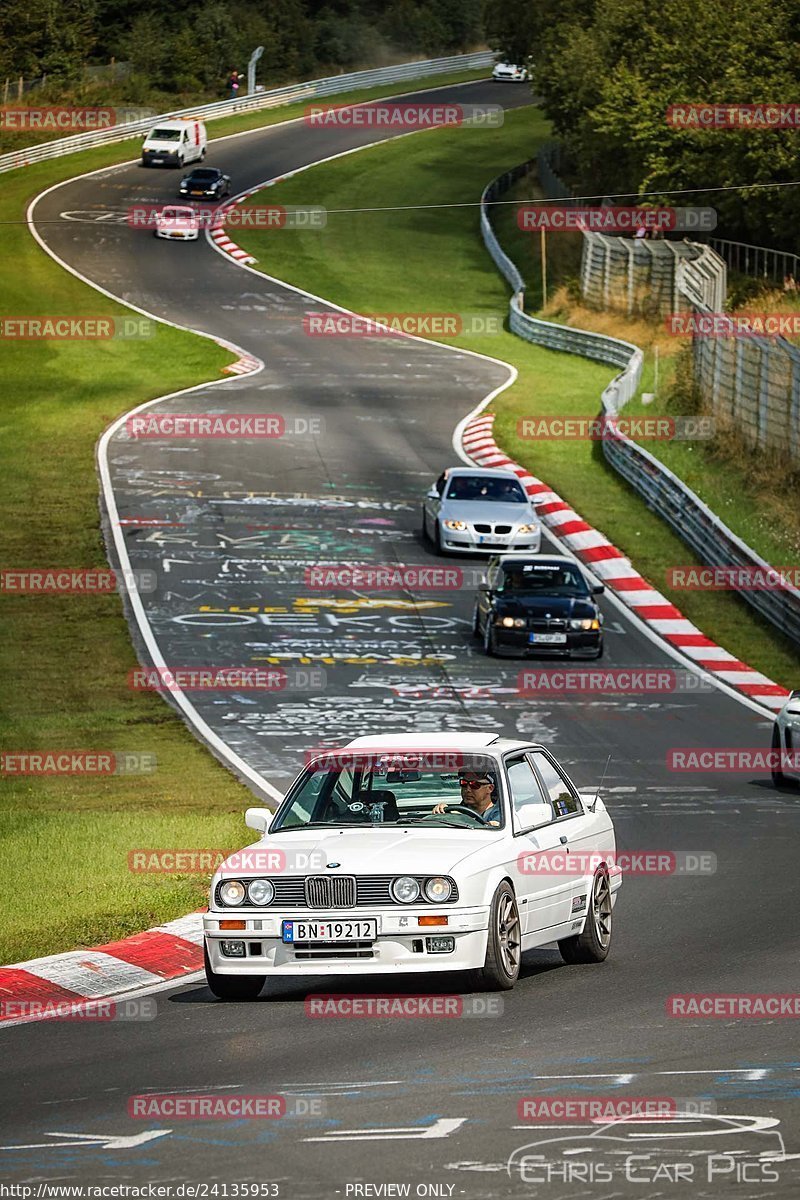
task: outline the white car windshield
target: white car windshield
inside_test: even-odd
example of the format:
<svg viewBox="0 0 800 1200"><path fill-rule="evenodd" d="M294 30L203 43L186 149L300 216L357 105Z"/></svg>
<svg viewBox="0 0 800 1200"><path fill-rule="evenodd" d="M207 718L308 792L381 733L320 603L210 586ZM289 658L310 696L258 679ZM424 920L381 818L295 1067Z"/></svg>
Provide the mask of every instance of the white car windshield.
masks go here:
<svg viewBox="0 0 800 1200"><path fill-rule="evenodd" d="M332 757L313 764L287 796L270 829L270 835L285 830L315 826L436 825L486 831L495 830L503 825L502 806L496 803L499 793L498 767L494 762L477 756L443 752L435 763L432 755L425 752L417 758L404 754L363 754L345 750L332 752ZM433 808L444 804L446 811L434 814Z"/></svg>
<svg viewBox="0 0 800 1200"><path fill-rule="evenodd" d="M446 495L447 501L493 501L507 503L527 504L527 497L517 480L488 476L456 476L452 478Z"/></svg>

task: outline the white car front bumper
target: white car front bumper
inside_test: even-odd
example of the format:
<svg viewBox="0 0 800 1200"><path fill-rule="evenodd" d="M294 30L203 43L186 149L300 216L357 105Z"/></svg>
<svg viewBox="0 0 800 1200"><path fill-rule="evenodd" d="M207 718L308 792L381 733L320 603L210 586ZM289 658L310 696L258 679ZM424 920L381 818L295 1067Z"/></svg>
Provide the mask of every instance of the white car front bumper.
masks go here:
<svg viewBox="0 0 800 1200"><path fill-rule="evenodd" d="M188 230L184 231L180 230L163 229L157 229L155 234L159 237L176 240L197 240L199 236L199 230Z"/></svg>
<svg viewBox="0 0 800 1200"><path fill-rule="evenodd" d="M202 919L211 968L220 975L339 975L350 972L361 974L421 973L475 969L484 965L488 932L489 908L476 908L414 913L382 910L358 910L358 919L378 919L378 936L374 942L358 943L358 949L330 943L305 949L281 941L282 920L310 921L341 920L342 911L282 911L278 914L209 911ZM430 952L427 939L443 936L454 937L454 951L446 953ZM223 941L243 941L246 953L244 957L227 957L220 946ZM419 926L419 917L447 916L448 926ZM220 920L245 920L246 930L220 930Z"/></svg>
<svg viewBox="0 0 800 1200"><path fill-rule="evenodd" d="M534 533L488 534L481 534L471 529L460 531L449 530L440 524L442 550L465 554L476 553L481 554L518 551L527 551L531 553L538 553L541 546L541 528Z"/></svg>

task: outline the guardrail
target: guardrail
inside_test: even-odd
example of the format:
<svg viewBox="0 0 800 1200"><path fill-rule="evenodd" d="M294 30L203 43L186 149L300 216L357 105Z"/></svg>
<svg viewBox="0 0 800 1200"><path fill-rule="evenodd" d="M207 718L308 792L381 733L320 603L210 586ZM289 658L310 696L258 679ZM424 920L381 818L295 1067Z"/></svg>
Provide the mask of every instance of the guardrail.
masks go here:
<svg viewBox="0 0 800 1200"><path fill-rule="evenodd" d="M199 117L206 121L332 95L352 89L425 78L454 71L476 69L494 64L495 56L490 50L408 63L345 74L294 84L234 100L227 100L154 115L141 120L100 130L94 130L0 155L0 172L67 155L100 145L122 141L147 133L158 121L183 117Z"/></svg>
<svg viewBox="0 0 800 1200"><path fill-rule="evenodd" d="M604 456L614 468L646 501L649 507L665 520L695 552L702 562L713 567L742 568L750 574L754 569L763 573L765 579L771 576L773 568L751 548L733 533L690 488L649 452L622 434L616 433L602 440ZM774 626L793 641L800 644L800 591L790 585L770 590L736 589L742 597Z"/></svg>
<svg viewBox="0 0 800 1200"><path fill-rule="evenodd" d="M512 331L526 340L550 349L572 353L623 368L605 391L615 403L622 404L632 398L638 388L643 361L643 352L635 345L622 340L532 317L524 312L525 283L518 269L502 249L494 233L489 217L491 203L534 168L535 160L529 160L507 172L491 182L482 194L480 220L483 240L496 265L512 287L513 294L509 306L509 326Z"/></svg>
<svg viewBox="0 0 800 1200"><path fill-rule="evenodd" d="M607 461L646 502L651 509L664 519L707 565L773 571L769 564L732 532L694 492L654 456L616 429L600 441ZM525 280L500 245L489 220L490 204L534 167L532 159L499 176L488 185L481 197L481 232L488 252L513 289L509 310L509 328L527 341L625 367L601 394L601 417L614 417L638 390L643 362L643 351L634 344L530 317L524 313ZM789 586L773 590L735 589L769 622L796 643L800 643L800 590Z"/></svg>

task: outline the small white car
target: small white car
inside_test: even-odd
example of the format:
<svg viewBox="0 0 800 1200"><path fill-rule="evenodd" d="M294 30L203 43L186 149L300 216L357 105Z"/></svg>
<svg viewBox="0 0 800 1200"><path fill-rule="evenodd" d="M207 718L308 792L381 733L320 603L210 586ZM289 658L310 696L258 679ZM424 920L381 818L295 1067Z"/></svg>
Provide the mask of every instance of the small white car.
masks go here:
<svg viewBox="0 0 800 1200"><path fill-rule="evenodd" d="M155 236L163 238L182 240L197 240L200 232L200 219L196 210L188 206L167 206L155 215Z"/></svg>
<svg viewBox="0 0 800 1200"><path fill-rule="evenodd" d="M437 552L480 553L517 550L538 553L541 543L541 526L531 501L515 473L511 470L461 467L445 470L428 491L423 503L421 532L424 538L432 541Z"/></svg>
<svg viewBox="0 0 800 1200"><path fill-rule="evenodd" d="M568 964L604 961L612 940L612 911L621 882L612 821L598 793L581 794L545 746L473 732L467 733L360 737L341 749L312 754L275 813L259 807L247 810L245 822L262 834L260 842L228 857L213 877L204 928L205 966L209 988L225 1000L257 998L266 980L278 976L431 974L435 972L477 971L482 987L510 989L518 979L522 952L554 942Z"/></svg>
<svg viewBox="0 0 800 1200"><path fill-rule="evenodd" d="M772 750L780 752L781 756L771 768L772 780L775 787L782 787L791 781L800 783L800 690L793 690L784 706L777 716L773 727Z"/></svg>
<svg viewBox="0 0 800 1200"><path fill-rule="evenodd" d="M503 62L495 64L492 74L492 79L496 81L513 82L526 82L529 78L529 72L525 66Z"/></svg>

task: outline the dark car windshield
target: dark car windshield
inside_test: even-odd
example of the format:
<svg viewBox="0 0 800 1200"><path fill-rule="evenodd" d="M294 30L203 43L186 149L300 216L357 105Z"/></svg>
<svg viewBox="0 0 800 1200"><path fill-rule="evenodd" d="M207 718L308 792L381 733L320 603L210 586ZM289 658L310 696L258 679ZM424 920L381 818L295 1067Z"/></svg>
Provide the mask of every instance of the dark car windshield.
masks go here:
<svg viewBox="0 0 800 1200"><path fill-rule="evenodd" d="M220 176L220 172L216 169L199 169L190 173L187 179L194 181L216 181Z"/></svg>
<svg viewBox="0 0 800 1200"><path fill-rule="evenodd" d="M459 501L491 501L510 503L527 503L527 497L520 484L513 480L488 475L486 476L456 476L452 478L446 495L446 500Z"/></svg>
<svg viewBox="0 0 800 1200"><path fill-rule="evenodd" d="M570 595L589 596L590 592L587 583L578 568L570 564L524 563L518 565L504 566L500 582L503 592L537 592L555 595Z"/></svg>
<svg viewBox="0 0 800 1200"><path fill-rule="evenodd" d="M459 753L429 752L409 756L407 752L371 753L344 750L334 752L312 764L289 794L270 828L270 835L279 831L314 826L377 826L381 825L439 827L455 826L466 829L489 831L503 826L502 816L498 825L489 825L476 813L462 808L462 789L460 781L489 778L494 785L493 797L500 795L497 767L493 761ZM433 807L443 802L449 811L433 815Z"/></svg>

